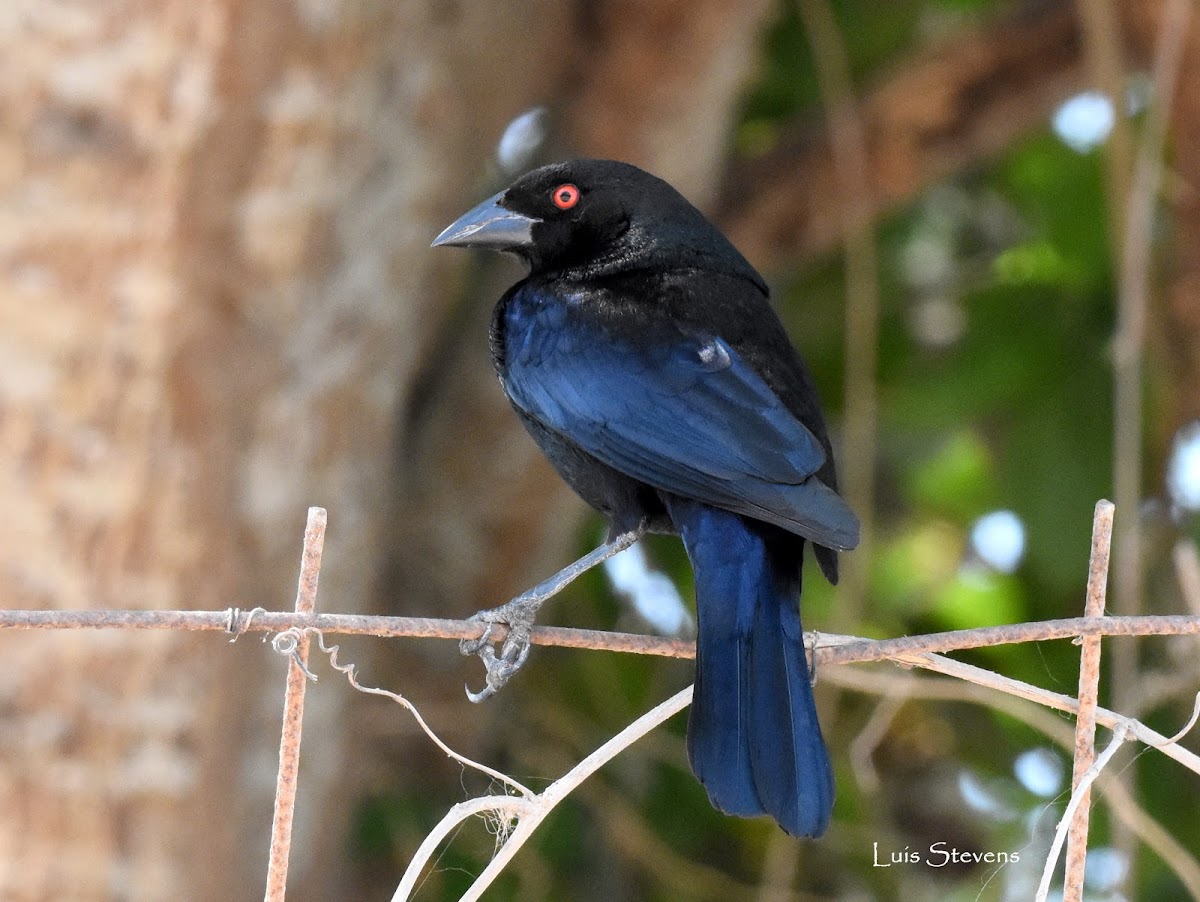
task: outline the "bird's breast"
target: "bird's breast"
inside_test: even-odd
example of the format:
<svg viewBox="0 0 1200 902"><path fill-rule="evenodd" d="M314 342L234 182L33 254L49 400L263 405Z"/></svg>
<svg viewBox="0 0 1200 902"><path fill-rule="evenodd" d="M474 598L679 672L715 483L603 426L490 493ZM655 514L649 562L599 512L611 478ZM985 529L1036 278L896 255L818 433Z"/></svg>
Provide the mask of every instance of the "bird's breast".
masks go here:
<svg viewBox="0 0 1200 902"><path fill-rule="evenodd" d="M578 324L573 321L570 299L558 297L535 291L518 291L511 296L503 311L502 326L506 369L538 367L547 359L557 354L572 353L579 338Z"/></svg>

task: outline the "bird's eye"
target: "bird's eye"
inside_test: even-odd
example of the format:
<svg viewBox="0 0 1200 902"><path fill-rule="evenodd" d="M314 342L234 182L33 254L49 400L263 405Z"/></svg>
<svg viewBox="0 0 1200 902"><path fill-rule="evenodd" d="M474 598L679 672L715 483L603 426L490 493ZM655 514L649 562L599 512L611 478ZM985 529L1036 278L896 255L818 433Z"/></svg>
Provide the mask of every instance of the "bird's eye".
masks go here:
<svg viewBox="0 0 1200 902"><path fill-rule="evenodd" d="M575 206L579 200L580 196L580 190L573 184L568 183L559 186L552 191L552 200L556 207L563 210L568 210Z"/></svg>

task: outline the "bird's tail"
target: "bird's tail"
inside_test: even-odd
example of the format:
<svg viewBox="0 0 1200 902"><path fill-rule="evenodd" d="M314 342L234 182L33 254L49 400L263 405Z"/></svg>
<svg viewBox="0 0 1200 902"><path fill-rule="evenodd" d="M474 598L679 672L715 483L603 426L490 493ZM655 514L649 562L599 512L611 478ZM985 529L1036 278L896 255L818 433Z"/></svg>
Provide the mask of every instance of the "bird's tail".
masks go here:
<svg viewBox="0 0 1200 902"><path fill-rule="evenodd" d="M688 725L687 745L691 767L717 809L739 816L770 815L791 835L819 836L828 827L834 796L832 771L818 723L803 642L799 608L800 568L803 540L768 525L748 521L737 515L690 501L673 500L670 514L681 532L695 575L698 630L695 687Z"/></svg>

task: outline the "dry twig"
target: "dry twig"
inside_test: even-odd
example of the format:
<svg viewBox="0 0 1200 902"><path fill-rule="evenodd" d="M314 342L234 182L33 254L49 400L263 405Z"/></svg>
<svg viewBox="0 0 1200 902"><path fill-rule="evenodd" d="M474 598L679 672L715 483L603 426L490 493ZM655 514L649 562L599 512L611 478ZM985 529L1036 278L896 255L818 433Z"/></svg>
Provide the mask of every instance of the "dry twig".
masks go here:
<svg viewBox="0 0 1200 902"><path fill-rule="evenodd" d="M961 702L989 707L1016 719L1045 735L1069 753L1074 747L1074 734L1062 720L1040 706L1025 699L991 691L983 686L949 678L906 676L889 671L843 668L824 672L823 680L849 690L887 696L899 691L912 700ZM1200 862L1130 795L1121 782L1102 773L1097 784L1116 818L1123 823L1175 873L1192 898L1200 901Z"/></svg>
<svg viewBox="0 0 1200 902"><path fill-rule="evenodd" d="M471 902L479 898L545 818L565 797L603 765L654 728L690 704L693 688L689 686L640 717L585 758L567 773L531 799L508 796L489 796L470 800L454 806L425 840L409 864L401 883L393 897L393 902L402 902L410 897L419 876L437 848L438 843L463 821L474 815L485 813L519 818L516 826L496 855L464 895L461 902Z"/></svg>
<svg viewBox="0 0 1200 902"><path fill-rule="evenodd" d="M1090 787L1097 777L1125 740L1127 731L1125 725L1121 723L1114 732L1111 742L1094 762L1081 774L1078 787L1072 794L1063 816L1058 825L1043 871L1034 902L1046 902L1050 884L1069 826L1073 821L1084 799L1090 798ZM1082 875L1080 875L1079 886L1082 893Z"/></svg>
<svg viewBox="0 0 1200 902"><path fill-rule="evenodd" d="M1049 891L1049 885L1064 841L1079 807L1089 795L1091 785L1127 738L1127 734L1136 722L1131 720L1124 720L1117 724L1111 742L1083 774L1069 801L1065 811L1057 826L1054 839L1046 862L1035 902L1045 902ZM1153 745L1162 750L1174 745L1193 728L1200 716L1200 695L1198 693L1190 719L1175 735Z"/></svg>

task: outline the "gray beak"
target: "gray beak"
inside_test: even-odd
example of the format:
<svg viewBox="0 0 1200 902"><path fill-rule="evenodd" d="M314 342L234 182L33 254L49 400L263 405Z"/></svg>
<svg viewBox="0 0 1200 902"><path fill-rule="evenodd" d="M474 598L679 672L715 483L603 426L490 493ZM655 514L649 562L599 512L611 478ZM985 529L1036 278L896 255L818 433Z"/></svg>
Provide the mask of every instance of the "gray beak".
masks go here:
<svg viewBox="0 0 1200 902"><path fill-rule="evenodd" d="M477 206L462 216L440 233L432 243L432 247L447 246L476 247L498 250L513 250L532 245L532 225L541 221L504 208L499 202L505 192L500 192Z"/></svg>

